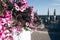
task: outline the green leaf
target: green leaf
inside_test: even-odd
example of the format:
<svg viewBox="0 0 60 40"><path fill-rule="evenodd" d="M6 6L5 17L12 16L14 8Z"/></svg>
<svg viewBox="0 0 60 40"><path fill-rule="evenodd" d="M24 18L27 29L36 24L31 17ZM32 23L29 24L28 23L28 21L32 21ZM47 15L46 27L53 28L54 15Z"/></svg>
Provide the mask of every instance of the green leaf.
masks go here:
<svg viewBox="0 0 60 40"><path fill-rule="evenodd" d="M5 2L7 2L7 0L2 0Z"/></svg>
<svg viewBox="0 0 60 40"><path fill-rule="evenodd" d="M4 25L9 31L10 28L8 24L4 24Z"/></svg>
<svg viewBox="0 0 60 40"><path fill-rule="evenodd" d="M11 24L16 27L17 25L18 27L18 25L17 21L15 21Z"/></svg>

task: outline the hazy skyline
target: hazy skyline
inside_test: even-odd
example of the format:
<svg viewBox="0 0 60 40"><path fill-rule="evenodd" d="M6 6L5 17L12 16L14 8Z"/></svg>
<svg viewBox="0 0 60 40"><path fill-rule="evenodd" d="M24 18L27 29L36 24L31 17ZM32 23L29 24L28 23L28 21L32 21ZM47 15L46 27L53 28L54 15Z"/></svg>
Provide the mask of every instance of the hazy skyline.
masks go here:
<svg viewBox="0 0 60 40"><path fill-rule="evenodd" d="M34 11L38 10L38 14L41 15L47 15L48 9L49 8L50 15L53 15L54 9L56 9L56 14L59 15L60 15L60 0L28 0L28 5L30 6L34 6Z"/></svg>

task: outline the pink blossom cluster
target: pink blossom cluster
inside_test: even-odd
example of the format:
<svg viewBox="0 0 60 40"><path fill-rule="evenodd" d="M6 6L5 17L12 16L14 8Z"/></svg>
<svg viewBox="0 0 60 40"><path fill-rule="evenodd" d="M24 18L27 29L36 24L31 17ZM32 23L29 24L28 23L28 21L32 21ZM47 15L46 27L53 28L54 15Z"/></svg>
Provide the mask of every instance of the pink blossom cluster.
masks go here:
<svg viewBox="0 0 60 40"><path fill-rule="evenodd" d="M0 40L4 40L6 36L7 31L5 30L7 30L4 24L8 23L6 24L8 24L10 20L7 16L7 18L0 17ZM6 16L6 15L5 14L5 16Z"/></svg>
<svg viewBox="0 0 60 40"><path fill-rule="evenodd" d="M25 8L28 8L27 4L24 5L20 7L20 11L23 12L25 10L27 9Z"/></svg>
<svg viewBox="0 0 60 40"><path fill-rule="evenodd" d="M25 4L19 7L17 4L18 3L13 2L13 0L8 0L8 2L12 3L17 11L19 11L24 12L22 11L26 10L27 6L28 8L27 1L25 0L19 0L19 2L22 2L20 3Z"/></svg>
<svg viewBox="0 0 60 40"><path fill-rule="evenodd" d="M4 18L3 18L1 19L0 20L1 20L0 23L0 40L4 40L3 39L5 40L7 36L7 32L10 30L7 31L7 30L4 24L8 24L10 22L6 22L8 21ZM9 24L9 26L10 26L10 25ZM9 34L9 36L10 36L10 35Z"/></svg>
<svg viewBox="0 0 60 40"><path fill-rule="evenodd" d="M13 33L10 32L10 34L8 34L9 33L9 30L6 29L5 24L8 24L9 27L13 27L11 26L11 21L12 21L12 11L8 11L6 10L4 14L3 17L0 17L0 40L9 40L10 39L10 40L13 40L13 37L12 36ZM11 31L13 32L12 30ZM10 28L11 29L11 28ZM11 34L11 35L10 35Z"/></svg>
<svg viewBox="0 0 60 40"><path fill-rule="evenodd" d="M22 24L21 22L18 22L18 26L17 27L14 27L11 25L12 24L12 10L8 11L8 10L5 10L4 15L3 16L0 16L0 40L9 40L10 39L10 40L15 40L13 39L13 33L15 29L19 33L22 31L20 27ZM22 12L27 9L26 8L28 8L27 1L26 0L19 0L19 2L21 2L22 4L25 4L21 6L18 6L17 3L15 3L15 2L13 3L13 0L8 0L8 2L11 2L17 11L20 11ZM32 9L30 12L30 15L31 15L31 22L29 23L29 22L27 22L25 23L26 26L32 26L34 22L34 13L32 11L34 7L33 6L31 8ZM5 24L8 24L9 27L11 28L9 30L5 27ZM3 0L0 1L3 1ZM9 30L11 30L9 31ZM11 31L11 32L10 32ZM10 35L11 34L11 35Z"/></svg>
<svg viewBox="0 0 60 40"><path fill-rule="evenodd" d="M4 17L0 17L0 24L3 25L7 23L9 23L10 24L12 19L12 15L11 11L6 11L3 16Z"/></svg>
<svg viewBox="0 0 60 40"><path fill-rule="evenodd" d="M14 6L17 11L19 11L23 12L23 11L27 9L25 8L29 8L28 7L27 3L26 3L20 7L15 3L14 2Z"/></svg>
<svg viewBox="0 0 60 40"><path fill-rule="evenodd" d="M4 13L4 17L7 18L11 19L12 17L12 11L10 11L6 10Z"/></svg>
<svg viewBox="0 0 60 40"><path fill-rule="evenodd" d="M13 1L14 0L9 0L7 1L14 5L15 9L18 11L24 12L22 11L26 10L27 6L28 8L27 1L25 0L19 0L19 2L22 2L20 3L25 4L19 7L16 2L15 4ZM7 4L4 3L3 0L2 1L3 3L5 8L3 9L7 9L8 8Z"/></svg>
<svg viewBox="0 0 60 40"><path fill-rule="evenodd" d="M6 34L6 31L5 33L6 29L5 27L0 25L0 40L3 40L5 38Z"/></svg>
<svg viewBox="0 0 60 40"><path fill-rule="evenodd" d="M12 34L7 34L9 33L9 29L8 31L5 26L0 26L1 27L0 32L0 40L9 40L7 38L9 37L10 40L13 40Z"/></svg>
<svg viewBox="0 0 60 40"><path fill-rule="evenodd" d="M20 27L19 27L21 23L19 22L19 26L16 27L12 27L12 25L11 24L13 24L11 23L12 22L12 12L11 11L7 11L4 13L4 17L0 17L0 40L7 40L10 39L10 40L13 40L13 37L12 37L13 36L12 34L13 34L13 30L15 29L19 33L23 30L20 29ZM9 27L11 28L8 30L6 29L5 24L8 24ZM9 33L10 32L9 36L7 33ZM4 17L5 17L5 18ZM9 30L10 30L10 31ZM9 31L9 32L8 31ZM11 32L10 31L11 31ZM11 35L10 35L11 34Z"/></svg>

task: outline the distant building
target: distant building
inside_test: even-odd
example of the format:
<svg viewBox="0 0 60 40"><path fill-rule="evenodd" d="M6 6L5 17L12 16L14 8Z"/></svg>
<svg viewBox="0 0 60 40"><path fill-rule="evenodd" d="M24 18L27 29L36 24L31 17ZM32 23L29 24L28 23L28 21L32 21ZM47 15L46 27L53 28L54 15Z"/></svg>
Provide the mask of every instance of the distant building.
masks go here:
<svg viewBox="0 0 60 40"><path fill-rule="evenodd" d="M46 22L48 22L49 24L50 20L49 9L48 10L47 18Z"/></svg>
<svg viewBox="0 0 60 40"><path fill-rule="evenodd" d="M56 9L54 9L54 22L56 22Z"/></svg>

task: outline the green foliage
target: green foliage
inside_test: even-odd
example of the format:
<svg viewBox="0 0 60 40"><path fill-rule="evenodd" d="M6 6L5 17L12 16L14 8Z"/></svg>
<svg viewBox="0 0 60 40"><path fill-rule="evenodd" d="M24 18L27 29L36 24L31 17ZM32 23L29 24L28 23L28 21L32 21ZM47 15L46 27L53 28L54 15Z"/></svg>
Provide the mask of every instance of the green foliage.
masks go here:
<svg viewBox="0 0 60 40"><path fill-rule="evenodd" d="M4 12L2 2L0 2L0 13L3 13Z"/></svg>
<svg viewBox="0 0 60 40"><path fill-rule="evenodd" d="M30 6L29 8L27 8L24 12L18 11L17 12L14 8L13 13L14 14L12 14L14 18L15 18L19 21L24 22L22 21L30 22L31 18L30 20L31 15L29 13L31 10Z"/></svg>
<svg viewBox="0 0 60 40"><path fill-rule="evenodd" d="M26 11L25 9L23 13L29 13L31 10L30 6L28 9L27 7Z"/></svg>
<svg viewBox="0 0 60 40"><path fill-rule="evenodd" d="M4 0L2 1L6 3L7 1L8 0Z"/></svg>
<svg viewBox="0 0 60 40"><path fill-rule="evenodd" d="M20 8L23 4L20 2L17 3Z"/></svg>
<svg viewBox="0 0 60 40"><path fill-rule="evenodd" d="M5 27L9 30L10 29L8 24L4 24Z"/></svg>
<svg viewBox="0 0 60 40"><path fill-rule="evenodd" d="M6 2L7 6L8 4L8 9L6 10L12 10L14 6L12 6L14 5L9 2Z"/></svg>
<svg viewBox="0 0 60 40"><path fill-rule="evenodd" d="M15 20L12 24L12 26L16 27L17 25L18 27L18 22L16 21Z"/></svg>

